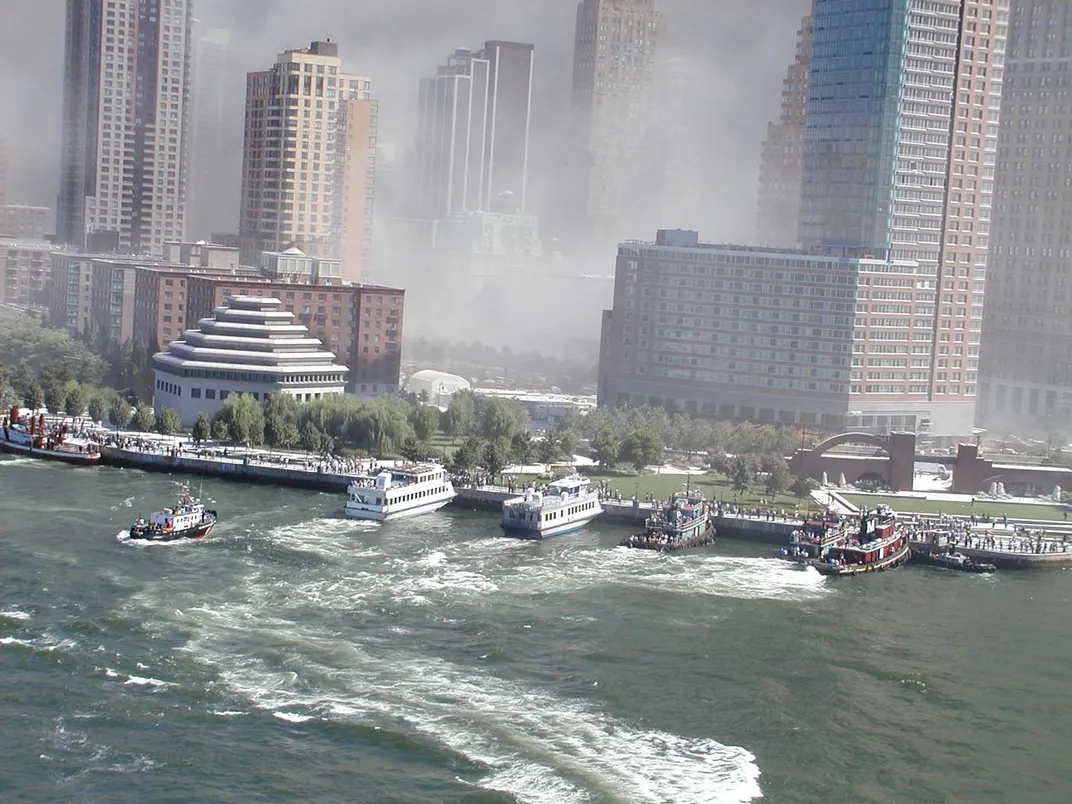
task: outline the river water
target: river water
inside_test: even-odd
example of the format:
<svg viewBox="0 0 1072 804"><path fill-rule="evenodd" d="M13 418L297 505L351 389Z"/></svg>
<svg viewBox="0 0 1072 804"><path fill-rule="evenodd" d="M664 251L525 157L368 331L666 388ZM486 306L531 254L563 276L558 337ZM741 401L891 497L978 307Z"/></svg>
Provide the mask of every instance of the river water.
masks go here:
<svg viewBox="0 0 1072 804"><path fill-rule="evenodd" d="M204 543L135 546L116 539L131 521L174 500L180 479L130 470L70 468L3 456L0 463L0 799L6 802L528 802L553 804L579 802L1065 802L1072 747L1070 607L1072 572L1048 571L980 577L915 567L854 579L828 579L769 558L769 549L725 541L696 554L668 557L614 547L627 531L603 526L542 544L501 539L494 515L449 511L379 527L341 519L341 496L207 480L203 494L222 515L216 534Z"/></svg>

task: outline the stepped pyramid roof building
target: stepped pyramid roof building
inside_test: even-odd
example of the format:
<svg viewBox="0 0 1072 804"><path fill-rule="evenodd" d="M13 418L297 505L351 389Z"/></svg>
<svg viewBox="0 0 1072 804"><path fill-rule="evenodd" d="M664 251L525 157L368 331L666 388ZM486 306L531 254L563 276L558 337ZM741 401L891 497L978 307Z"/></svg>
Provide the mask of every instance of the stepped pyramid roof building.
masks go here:
<svg viewBox="0 0 1072 804"><path fill-rule="evenodd" d="M158 413L166 407L179 412L184 426L191 427L202 410L211 418L220 408L231 393L247 393L262 402L271 393L285 393L302 402L344 392L348 369L335 363L335 356L324 348L320 340L310 337L307 327L294 323L294 314L283 310L281 300L271 298L231 296L226 306L214 308L213 317L200 320L198 328L185 332L181 339L170 343L167 350L154 356L155 378L154 407Z"/></svg>

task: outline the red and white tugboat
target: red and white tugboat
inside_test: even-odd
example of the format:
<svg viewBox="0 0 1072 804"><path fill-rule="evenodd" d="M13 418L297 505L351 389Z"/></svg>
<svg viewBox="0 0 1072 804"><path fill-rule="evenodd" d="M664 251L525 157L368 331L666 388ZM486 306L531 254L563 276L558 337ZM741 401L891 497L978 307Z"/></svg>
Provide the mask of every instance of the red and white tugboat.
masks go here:
<svg viewBox="0 0 1072 804"><path fill-rule="evenodd" d="M815 567L822 575L854 575L893 568L905 563L911 555L910 546L905 532L897 527L895 512L888 507L879 505L874 511L863 510L857 517L825 518L821 521L809 521L802 532L797 532L789 549L782 552L782 557Z"/></svg>
<svg viewBox="0 0 1072 804"><path fill-rule="evenodd" d="M131 527L129 532L131 540L157 541L175 541L181 539L201 540L209 535L217 522L217 512L207 510L199 499L190 495L188 486L184 485L177 505L152 514L149 520L139 519Z"/></svg>
<svg viewBox="0 0 1072 804"><path fill-rule="evenodd" d="M86 436L69 433L69 426L66 422L47 424L44 414L36 414L14 407L3 419L0 429L0 449L13 453L42 459L55 460L78 465L94 465L100 460L98 445Z"/></svg>

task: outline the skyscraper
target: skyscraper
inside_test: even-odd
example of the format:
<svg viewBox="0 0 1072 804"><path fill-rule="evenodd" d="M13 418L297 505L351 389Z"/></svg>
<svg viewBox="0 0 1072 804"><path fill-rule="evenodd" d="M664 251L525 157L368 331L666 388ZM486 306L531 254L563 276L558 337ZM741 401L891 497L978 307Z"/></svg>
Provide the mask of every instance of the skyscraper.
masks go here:
<svg viewBox="0 0 1072 804"><path fill-rule="evenodd" d="M178 240L184 237L186 209L186 150L189 102L190 48L193 0L68 0L63 111L63 144L57 214L57 234L60 241L80 246L104 247L132 253L160 253L164 240Z"/></svg>
<svg viewBox="0 0 1072 804"><path fill-rule="evenodd" d="M620 240L632 234L642 223L652 199L643 179L652 172L643 147L652 126L656 59L664 21L653 0L581 0L577 13L573 77L573 102L577 128L577 144L583 152L576 177L580 183L578 195L585 208L579 211L585 220L586 234L599 240Z"/></svg>
<svg viewBox="0 0 1072 804"><path fill-rule="evenodd" d="M914 330L910 344L889 344L891 357L854 360L853 380L860 393L883 388L871 404L880 406L883 396L902 407L905 396L916 398L922 421L937 435L970 435L973 427L989 222L997 144L1009 0L815 0L802 181L800 241L806 246L865 248L880 257L917 262L936 295L934 306L900 305L902 291L872 286L870 310L859 310L873 328L893 316L912 316Z"/></svg>
<svg viewBox="0 0 1072 804"><path fill-rule="evenodd" d="M1072 419L1072 280L1068 268L1072 254L1072 132L1072 105L1068 102L1072 71L1072 6L1063 0L1013 4L996 176L995 202L990 261L987 271L978 423L989 428L1018 428L1044 436L1066 431Z"/></svg>
<svg viewBox="0 0 1072 804"><path fill-rule="evenodd" d="M237 62L231 32L225 29L213 28L203 29L196 20L192 78L193 94L191 113L187 235L194 238L208 239L212 232L232 225L238 211L241 168L242 131L243 110L234 103L235 94L240 90L243 76Z"/></svg>
<svg viewBox="0 0 1072 804"><path fill-rule="evenodd" d="M466 212L491 211L525 212L534 48L531 44L491 41L479 53L459 48L437 72L436 76L420 82L416 171L411 208L415 215L435 219Z"/></svg>
<svg viewBox="0 0 1072 804"><path fill-rule="evenodd" d="M790 246L797 244L800 218L800 201L805 123L809 81L812 22L810 15L803 19L797 38L795 61L790 66L784 81L779 121L768 125L767 136L762 145L757 222L758 242L771 245Z"/></svg>
<svg viewBox="0 0 1072 804"><path fill-rule="evenodd" d="M283 251L295 244L312 256L342 259L344 279L367 280L371 265L371 246L378 116L378 105L371 97L371 79L342 72L337 43L317 41L305 49L284 51L269 71L250 73L247 78L246 113L239 244L247 261L262 251Z"/></svg>

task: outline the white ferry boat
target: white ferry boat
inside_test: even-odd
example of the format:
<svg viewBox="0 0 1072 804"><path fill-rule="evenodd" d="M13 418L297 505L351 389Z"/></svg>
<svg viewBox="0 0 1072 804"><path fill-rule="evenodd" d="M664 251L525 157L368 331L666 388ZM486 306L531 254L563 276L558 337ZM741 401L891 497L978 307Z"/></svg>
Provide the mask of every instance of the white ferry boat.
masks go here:
<svg viewBox="0 0 1072 804"><path fill-rule="evenodd" d="M348 487L348 499L345 509L346 515L353 518L385 522L435 511L449 503L456 495L454 487L443 466L436 464L402 465L376 474L358 475Z"/></svg>
<svg viewBox="0 0 1072 804"><path fill-rule="evenodd" d="M508 535L526 539L544 539L580 529L603 511L598 491L590 488L590 480L584 476L575 475L558 480L549 486L546 492L528 490L524 496L508 500L503 503L501 526Z"/></svg>

